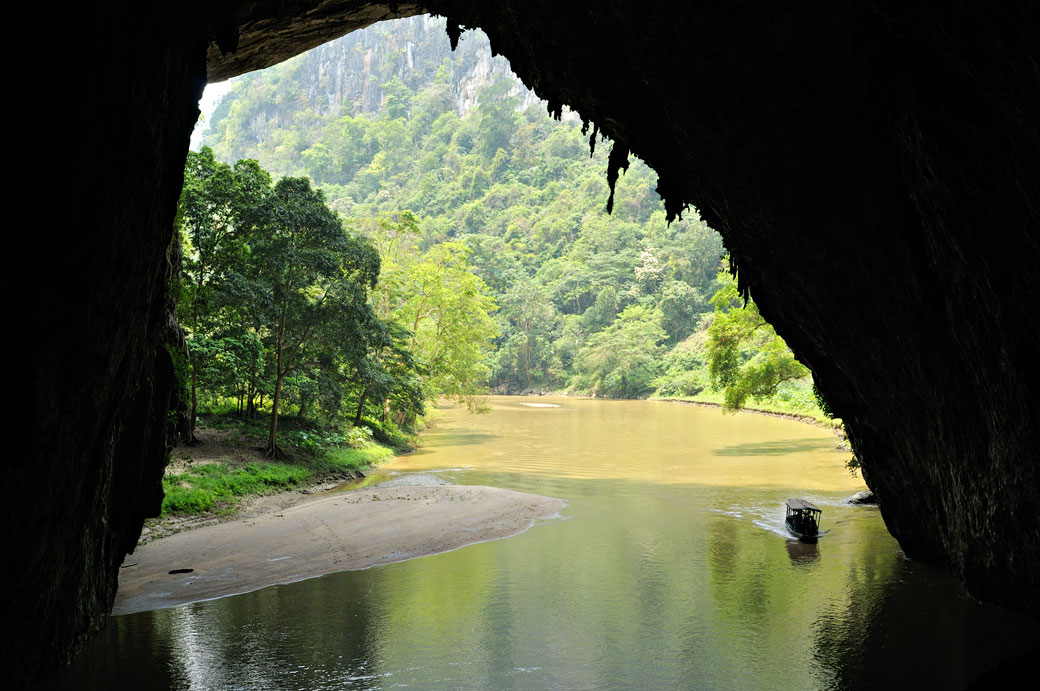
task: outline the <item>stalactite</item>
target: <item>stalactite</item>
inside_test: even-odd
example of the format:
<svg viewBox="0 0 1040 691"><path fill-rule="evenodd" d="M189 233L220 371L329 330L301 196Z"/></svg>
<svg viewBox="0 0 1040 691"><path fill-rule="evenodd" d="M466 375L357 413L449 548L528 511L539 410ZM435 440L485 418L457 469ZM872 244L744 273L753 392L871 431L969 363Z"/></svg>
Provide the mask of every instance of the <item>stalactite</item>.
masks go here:
<svg viewBox="0 0 1040 691"><path fill-rule="evenodd" d="M449 39L451 48L453 51L457 49L460 37L464 30L464 28L458 20L449 16L446 19L446 29Z"/></svg>
<svg viewBox="0 0 1040 691"><path fill-rule="evenodd" d="M612 213L614 203L615 187L619 176L619 172L623 170L627 172L629 165L629 148L619 142L615 141L608 158L607 180L610 192L606 208L608 214Z"/></svg>

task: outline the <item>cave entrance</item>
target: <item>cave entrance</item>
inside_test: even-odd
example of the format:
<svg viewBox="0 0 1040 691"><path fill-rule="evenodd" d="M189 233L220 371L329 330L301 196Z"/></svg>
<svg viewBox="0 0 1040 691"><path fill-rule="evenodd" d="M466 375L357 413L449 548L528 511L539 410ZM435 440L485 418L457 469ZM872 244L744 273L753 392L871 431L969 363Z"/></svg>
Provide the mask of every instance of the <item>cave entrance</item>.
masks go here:
<svg viewBox="0 0 1040 691"><path fill-rule="evenodd" d="M567 112L557 125L510 75L497 74L488 46L477 47L480 75L431 50L419 40L389 40L378 25L299 58L279 75L253 79L266 96L261 100L225 101L213 120L225 133L211 140L227 159L257 156L265 167L308 176L325 191L328 203L378 246L388 272L398 271L394 289L385 287L375 302L387 320L427 284L403 288L414 274L458 268L477 277L498 308L492 358L484 357L490 384L504 393L542 392L565 385L592 392L631 399L662 386L631 361L597 370L591 361L605 362L620 351L634 350L648 360L664 356L692 335L713 290L722 245L711 246L710 236L697 237L697 216L668 226L657 196L647 171L636 161L619 183L615 217L602 217L603 198L615 197L605 181L606 155L588 164L584 147L598 141ZM362 390L356 403L355 430L366 416L380 435L404 421L385 406L373 408ZM663 328L664 305L673 310L685 298L686 314L659 338L631 347L624 339L654 323ZM703 389L705 380L694 376L696 353L685 352L669 385ZM304 388L297 379L285 402L298 405L302 421L307 408ZM397 64L379 64L378 42L395 43ZM708 250L702 258L667 250L695 246L701 239ZM316 389L309 402L320 406L327 395L317 377L310 377ZM460 253L430 260L431 251L457 245ZM791 562L802 565L820 558L789 550ZM704 269L700 282L679 279L680 272ZM480 39L470 33L460 46L461 56ZM363 66L358 74L335 67L335 61ZM421 308L405 321L417 335ZM472 345L476 338L448 336L452 343ZM412 28L430 28L427 18L412 18ZM765 454L781 446L764 442L757 450ZM811 451L812 445L798 442L786 446ZM311 136L331 130L340 137ZM468 290L447 290L454 299ZM432 79L415 79L426 68ZM598 353L587 346L598 339ZM443 372L446 381L458 372ZM467 398L462 386L453 391Z"/></svg>
<svg viewBox="0 0 1040 691"><path fill-rule="evenodd" d="M407 350L444 364L430 376L441 393L467 398L486 384L496 393L571 391L608 397L639 398L654 393L684 396L704 392L708 379L702 341L678 348L709 322L723 248L719 237L693 212L668 224L653 171L635 159L610 191L610 143L598 135L597 128L566 109L555 118L492 51L484 34L470 31L451 52L442 21L424 16L375 25L320 47L269 70L241 78L225 99L204 98L210 105L192 139L198 148L204 141L225 163L251 157L275 175L307 175L353 231L369 238L381 250L384 277L372 301L381 320L393 319L413 333ZM376 399L317 375L287 379L284 402L303 417L347 400L355 422L364 417L399 423L409 418L379 409ZM475 292L492 300L451 303L450 312L472 314L477 322L449 325L405 296L426 289L414 281L415 273L443 280L439 311L448 312L446 297L474 292L459 282L467 272L476 276ZM227 387L217 397L236 398L238 411L265 403L263 386L248 385L249 394L226 368L223 381L240 387L235 397ZM799 382L781 388L786 401L812 401L804 368ZM634 354L626 359L602 357L620 349ZM486 344L466 353L460 344ZM665 372L657 365L671 354ZM227 358L231 368L244 358ZM612 216L603 212L616 199ZM461 347L445 350L445 341ZM596 347L585 347L598 334Z"/></svg>
<svg viewBox="0 0 1040 691"><path fill-rule="evenodd" d="M693 199L734 250L762 308L813 367L824 389L855 428L855 443L884 499L885 519L909 556L942 563L975 593L1025 612L1036 613L1037 515L1031 504L1038 476L1027 472L1033 457L1031 379L1035 333L1037 192L1032 182L1037 157L1034 17L1019 5L951 13L932 8L897 10L789 3L755 8L736 3L708 11L669 3L602 7L534 1L449 4L468 23L484 26L521 73L556 103L568 102L606 127L661 172L672 210ZM282 3L253 3L235 17L159 3L140 8L98 7L54 21L60 55L97 79L75 80L65 101L80 103L83 136L59 141L52 156L72 165L76 232L31 234L37 252L61 268L33 292L49 317L37 320L30 369L35 375L31 461L16 465L15 555L26 555L10 619L28 623L7 649L15 675L31 675L65 660L100 623L114 595L119 563L136 542L143 517L157 508L173 379L168 350L167 253L187 134L206 67L203 54L214 35L228 55L213 46L208 61L211 77L239 73L348 29L335 22L366 24L391 8L353 4L339 16L286 13ZM963 503L999 508L980 532L972 511L953 513L942 508Z"/></svg>
<svg viewBox="0 0 1040 691"><path fill-rule="evenodd" d="M756 312L745 309L734 281L721 269L723 242L694 211L668 222L652 169L634 159L613 182L611 143L572 111L556 113L524 86L479 30L470 32L450 51L443 21L421 16L373 25L257 73L207 91L190 161L181 216L185 238L182 323L188 324L194 418L204 420L198 437L216 447L216 457L200 447L177 450L166 483L168 509L196 507L186 495L207 484L192 477L221 457L228 427L238 417L254 436L270 425L267 449L321 468L321 475L354 474L385 452L372 446L409 447L418 428L423 401L446 397L477 411L485 405L479 394L568 393L612 398L685 397L736 408L753 399L777 412L822 417L808 372ZM365 239L380 253L380 276L367 297L377 329L327 327L319 336L275 352L276 318L279 286L264 286L263 240L235 240L234 215L255 224L256 180L305 175L326 207L340 214L351 233ZM713 327L724 323L734 352L725 389L710 353ZM300 483L299 473L281 469L278 476L261 478L260 488ZM221 218L220 241L197 228L193 215ZM277 426L267 421L275 390L280 396ZM350 338L375 345L356 353L342 346ZM224 210L229 199L246 199L246 211ZM274 362L294 348L299 358L284 367ZM211 505L238 501L209 495ZM320 332L299 316L306 333ZM286 374L272 383L271 368Z"/></svg>

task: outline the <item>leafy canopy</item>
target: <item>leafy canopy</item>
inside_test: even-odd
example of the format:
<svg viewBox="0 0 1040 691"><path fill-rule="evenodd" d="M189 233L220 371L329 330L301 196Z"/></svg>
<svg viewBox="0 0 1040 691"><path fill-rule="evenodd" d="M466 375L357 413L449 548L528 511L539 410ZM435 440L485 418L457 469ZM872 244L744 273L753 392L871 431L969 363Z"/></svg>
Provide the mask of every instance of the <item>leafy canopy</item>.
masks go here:
<svg viewBox="0 0 1040 691"><path fill-rule="evenodd" d="M748 398L763 399L776 393L778 386L785 382L803 378L809 374L808 369L796 360L792 352L760 314L754 302L750 300L744 306L735 281L727 271L718 274L718 289L710 302L715 308L713 321L708 329L707 352L712 389L724 392L724 407L730 411L742 408Z"/></svg>

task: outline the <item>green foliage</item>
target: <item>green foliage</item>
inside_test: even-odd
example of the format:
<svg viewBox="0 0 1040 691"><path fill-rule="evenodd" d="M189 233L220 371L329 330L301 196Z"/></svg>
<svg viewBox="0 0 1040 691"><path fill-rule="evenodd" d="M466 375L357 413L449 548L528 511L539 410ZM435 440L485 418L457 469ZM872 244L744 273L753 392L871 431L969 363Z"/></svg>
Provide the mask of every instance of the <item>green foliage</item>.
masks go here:
<svg viewBox="0 0 1040 691"><path fill-rule="evenodd" d="M389 119L407 118L409 114L412 91L395 74L390 80L382 85L384 96L383 109Z"/></svg>
<svg viewBox="0 0 1040 691"><path fill-rule="evenodd" d="M196 513L231 507L243 496L269 494L297 486L312 478L313 472L307 468L278 463L260 464L255 463L236 468L221 463L193 466L183 473L165 476L163 480L164 496L162 515L173 513Z"/></svg>
<svg viewBox="0 0 1040 691"><path fill-rule="evenodd" d="M407 350L401 349L399 355L421 363L423 385L410 394L407 390L401 392L406 400L397 402L399 409L415 409L418 395L453 397L473 405L475 397L486 385L492 342L499 330L491 315L497 308L484 281L474 273L468 259L470 251L463 243L443 241L420 254L415 244L418 234L418 221L412 213L402 211L396 224L385 217L378 220L373 231L375 245L383 249L386 260L383 275L376 290L375 303L383 318L398 325L409 336ZM405 370L420 371L401 360ZM401 380L405 379L407 373L402 369Z"/></svg>
<svg viewBox="0 0 1040 691"><path fill-rule="evenodd" d="M222 160L251 155L282 176L310 175L351 229L369 239L379 254L382 269L370 299L375 320L357 318L349 343L360 344L352 353L310 347L299 357L336 364L285 378L290 397L306 399L313 388L314 411L396 424L408 433L422 414L424 400L441 395L461 397L477 407L481 390L508 392L561 389L607 396L704 395L717 386L731 409L753 400L790 398L784 405L800 405L803 387L786 384L806 373L754 308L736 310L735 289L715 284L723 249L720 239L691 208L680 221L666 223L654 172L637 160L617 182L614 215L604 214L608 143L598 139L594 156L577 120L554 121L540 105L520 110L520 81L496 75L461 114L457 76L466 70L439 30L424 34L412 25L373 27L364 42L355 33L328 50L360 61L374 39L384 45L365 89L344 94L342 104L308 96L336 91L316 53L240 79L211 120L209 142ZM269 363L266 378L255 386L269 401L274 389ZM271 361L270 329L267 325L266 358Z"/></svg>
<svg viewBox="0 0 1040 691"><path fill-rule="evenodd" d="M239 412L251 418L266 399L272 405L267 447L272 456L278 451L278 422L284 400L294 398L300 412L321 411L330 419L338 417L351 371L361 371L365 363L394 344L388 327L376 317L367 299L380 274L379 252L366 240L346 232L339 217L326 205L324 194L304 178L284 177L272 185L270 176L253 161L240 161L233 166L216 162L211 150L189 155L178 219L183 244L181 320L187 325L192 382L192 419L197 416L198 400L236 400ZM318 452L321 444L305 436L292 442L300 448Z"/></svg>
<svg viewBox="0 0 1040 691"><path fill-rule="evenodd" d="M362 448L340 447L331 451L320 460L318 467L327 472L336 474L356 471L388 461L394 456L394 451L384 446L376 445L369 445Z"/></svg>
<svg viewBox="0 0 1040 691"><path fill-rule="evenodd" d="M520 101L509 94L510 84L503 79L485 89L480 93L478 113L479 121L478 140L479 144L478 149L486 159L493 159L500 150L508 149L513 136L518 128L520 118L516 111ZM493 164L492 168L501 168L503 164L499 162L497 166Z"/></svg>
<svg viewBox="0 0 1040 691"><path fill-rule="evenodd" d="M658 373L666 335L660 325L661 316L658 311L638 305L634 305L625 309L611 326L591 336L584 347L578 353L574 386L581 390L587 390L597 395L621 398L638 398L647 396L653 392L653 382Z"/></svg>
<svg viewBox="0 0 1040 691"><path fill-rule="evenodd" d="M665 356L661 375L654 382L656 393L661 396L672 397L685 397L697 395L708 386L708 378L705 372L705 359L699 338L690 338L677 346Z"/></svg>
<svg viewBox="0 0 1040 691"><path fill-rule="evenodd" d="M501 298L503 330L510 334L498 347L495 377L500 381L515 381L519 379L527 390L551 383L554 351L552 343L560 317L547 288L532 281L519 280L515 282Z"/></svg>
<svg viewBox="0 0 1040 691"><path fill-rule="evenodd" d="M759 313L753 300L743 307L736 282L727 272L720 272L718 280L719 287L711 301L715 308L714 319L708 330L707 353L712 388L724 394L723 406L729 410L741 409L748 398L762 399L776 395L782 383L803 378L809 374L808 370L795 359L792 352Z"/></svg>
<svg viewBox="0 0 1040 691"><path fill-rule="evenodd" d="M814 380L812 387L812 394L816 404L822 413L828 418L836 418L828 403L819 390Z"/></svg>
<svg viewBox="0 0 1040 691"><path fill-rule="evenodd" d="M317 425L291 416L281 439L288 462L264 461L241 465L227 462L190 465L182 472L165 476L163 482L164 492L163 515L211 512L220 513L232 510L243 497L275 493L331 479L355 477L357 472L389 460L395 455L395 449L374 441L373 436L385 437L384 432L376 435L369 426L342 428ZM229 443L255 449L267 433L269 421L244 419L230 411L223 414L209 416L204 420L207 427L232 432L226 437ZM406 436L390 424L389 429L403 440ZM406 442L395 448L404 449L411 448Z"/></svg>
<svg viewBox="0 0 1040 691"><path fill-rule="evenodd" d="M260 319L270 334L270 348L275 360L271 426L267 449L273 456L277 450L277 425L282 387L286 378L309 355L318 363L331 363L338 358L357 361L365 356L368 332L379 327L367 301L367 292L376 282L379 272L379 255L370 244L345 232L339 219L327 206L322 193L313 189L308 179L287 177L277 181L261 212L265 231L254 235L255 274L263 290L257 305Z"/></svg>
<svg viewBox="0 0 1040 691"><path fill-rule="evenodd" d="M191 425L197 417L199 390L227 395L241 384L237 375L242 369L242 360L259 357L248 334L236 320L240 280L249 252L248 242L258 223L257 210L263 202L271 177L253 161L240 161L233 166L218 162L210 149L203 148L199 153L190 152L186 162L184 183L176 221L181 243L179 320L186 330L190 364Z"/></svg>
<svg viewBox="0 0 1040 691"><path fill-rule="evenodd" d="M379 421L369 418L364 418L362 422L365 428L369 430L373 439L379 443L400 450L412 450L415 446L415 441L411 436L390 420Z"/></svg>

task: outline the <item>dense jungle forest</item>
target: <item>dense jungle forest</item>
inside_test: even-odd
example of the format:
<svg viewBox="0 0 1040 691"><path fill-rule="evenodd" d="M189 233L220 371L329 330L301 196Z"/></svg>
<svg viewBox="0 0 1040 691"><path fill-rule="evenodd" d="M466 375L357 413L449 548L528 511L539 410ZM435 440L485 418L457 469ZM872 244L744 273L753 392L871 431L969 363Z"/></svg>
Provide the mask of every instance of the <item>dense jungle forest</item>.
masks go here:
<svg viewBox="0 0 1040 691"><path fill-rule="evenodd" d="M819 413L808 373L750 303L745 307L728 272L721 238L693 210L667 224L653 170L634 158L610 190L606 172L611 143L571 112L555 119L491 51L484 35L470 31L453 54L440 22L427 17L384 23L347 36L272 68L236 79L203 126L203 147L190 155L180 216L183 253L181 316L190 345L193 409L220 399L243 411L274 409L268 448L276 450L277 411L377 424L391 432L412 429L426 401L448 395L480 408L479 394L559 391L616 398L690 397L738 408L752 401L791 412Z"/></svg>

